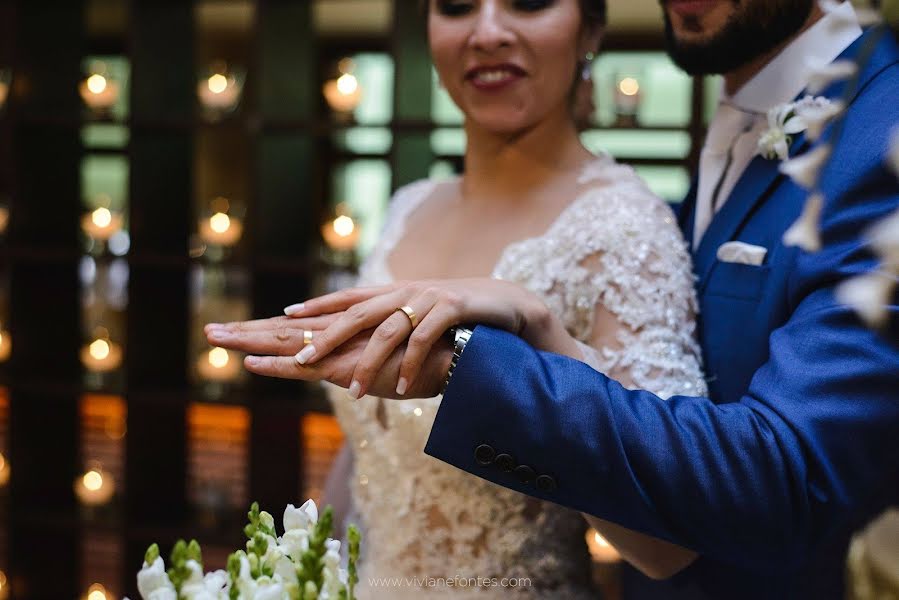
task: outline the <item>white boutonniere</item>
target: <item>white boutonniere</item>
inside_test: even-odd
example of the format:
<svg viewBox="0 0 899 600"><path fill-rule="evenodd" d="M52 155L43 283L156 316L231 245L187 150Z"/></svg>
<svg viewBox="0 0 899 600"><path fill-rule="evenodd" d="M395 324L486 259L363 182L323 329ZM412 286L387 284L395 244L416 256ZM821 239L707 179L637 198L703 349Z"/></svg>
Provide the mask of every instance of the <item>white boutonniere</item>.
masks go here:
<svg viewBox="0 0 899 600"><path fill-rule="evenodd" d="M843 110L843 103L833 101L825 97L815 97L807 95L795 102L785 103L774 106L767 112L768 129L761 134L757 146L757 153L767 159L778 159L785 162L789 157L789 147L793 140L792 136L806 131L812 141L817 140L827 122Z"/></svg>

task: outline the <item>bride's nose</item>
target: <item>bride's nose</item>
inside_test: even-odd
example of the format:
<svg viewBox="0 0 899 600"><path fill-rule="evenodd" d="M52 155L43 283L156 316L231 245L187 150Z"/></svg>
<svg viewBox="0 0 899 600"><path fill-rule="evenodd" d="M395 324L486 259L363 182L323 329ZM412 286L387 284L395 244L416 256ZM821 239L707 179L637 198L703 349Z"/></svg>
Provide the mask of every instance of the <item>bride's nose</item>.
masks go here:
<svg viewBox="0 0 899 600"><path fill-rule="evenodd" d="M489 53L512 44L515 38L514 32L508 27L506 10L502 5L501 0L485 0L481 5L476 18L469 42L474 49Z"/></svg>

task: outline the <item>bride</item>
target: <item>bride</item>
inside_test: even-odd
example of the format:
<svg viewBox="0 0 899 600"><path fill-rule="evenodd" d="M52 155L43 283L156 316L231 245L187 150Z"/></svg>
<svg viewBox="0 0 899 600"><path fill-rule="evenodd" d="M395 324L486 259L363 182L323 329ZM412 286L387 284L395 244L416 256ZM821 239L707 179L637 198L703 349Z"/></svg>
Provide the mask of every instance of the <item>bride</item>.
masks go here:
<svg viewBox="0 0 899 600"><path fill-rule="evenodd" d="M689 256L670 209L631 170L607 156L594 156L581 145L572 114L572 91L598 45L606 10L602 0L430 0L427 28L432 58L444 86L465 115L467 140L464 176L446 182L420 181L397 191L380 242L361 269L360 284L369 288L288 307L286 317L249 323L206 326L210 343L256 353L285 354L299 351L305 328L318 330L297 360L312 364L364 329L378 326L375 336L387 353L410 336L410 319L394 308L418 303L419 319L440 323L439 307L426 314L441 293L463 285L467 319L512 329L540 349L568 354L625 383L668 396L704 388L693 334L695 306ZM351 381L338 382L351 390L334 396L335 411L348 439L330 480L343 483L344 493L331 489L327 501L338 505L348 497L365 533L358 597L591 598L589 559L584 537L586 524L582 515L470 476L422 453L441 397L393 402L365 394L385 356L371 345ZM591 523L617 546L623 557L650 576L667 577L693 561L693 552L589 516ZM397 395L414 394L413 353L409 352ZM251 333L276 329L285 347L262 346ZM483 306L503 305L518 317L508 320ZM446 585L430 586L427 578L462 578ZM397 283L424 279L457 281L423 285ZM546 311L552 319L527 317ZM420 330L415 339L432 344Z"/></svg>

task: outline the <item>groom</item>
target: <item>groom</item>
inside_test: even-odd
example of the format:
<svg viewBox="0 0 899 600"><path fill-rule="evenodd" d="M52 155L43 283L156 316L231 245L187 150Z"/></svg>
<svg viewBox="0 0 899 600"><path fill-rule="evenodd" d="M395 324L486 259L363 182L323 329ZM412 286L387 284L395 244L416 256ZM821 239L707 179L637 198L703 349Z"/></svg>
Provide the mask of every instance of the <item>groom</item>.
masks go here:
<svg viewBox="0 0 899 600"><path fill-rule="evenodd" d="M877 262L859 239L866 227L899 207L899 181L883 164L890 134L899 124L899 48L889 33L877 41L875 29L863 33L850 3L830 2L823 11L811 0L663 0L670 54L689 73L723 73L725 90L701 156L699 178L681 209L680 224L693 249L701 311L699 327L710 397L677 397L664 401L646 391L630 391L577 360L537 351L513 335L480 325L467 340L457 334L456 357L447 345L433 352L418 382L428 392L439 389L452 357L454 366L425 451L435 457L502 486L582 511L697 551L701 557L672 579L647 586L647 598L842 598L845 555L850 533L899 497L899 347L864 327L852 311L834 299L834 286L848 277L874 269ZM839 138L828 128L821 143L833 143L832 158L818 185L826 198L819 221L824 250L813 255L783 244L783 234L801 214L807 193L778 172L778 161L756 155L757 142L768 127L767 110L800 97L810 82L809 68L868 54L849 95L845 126ZM317 362L303 378L347 379L365 344L358 344ZM814 144L799 132L789 147L790 157L807 151ZM838 80L820 94L839 98L848 87ZM394 396L395 378L371 393ZM890 307L894 330L899 311Z"/></svg>

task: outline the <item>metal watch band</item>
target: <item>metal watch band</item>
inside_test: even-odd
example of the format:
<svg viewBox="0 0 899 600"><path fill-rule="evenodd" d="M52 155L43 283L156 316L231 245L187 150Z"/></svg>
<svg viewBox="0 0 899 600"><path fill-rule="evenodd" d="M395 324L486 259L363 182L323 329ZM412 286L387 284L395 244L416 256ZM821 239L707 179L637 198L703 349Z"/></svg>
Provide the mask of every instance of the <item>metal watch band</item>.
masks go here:
<svg viewBox="0 0 899 600"><path fill-rule="evenodd" d="M442 394L446 389L462 354L472 334L472 330L465 327L455 327L450 330L453 342L453 355L451 361L441 393Z"/></svg>

